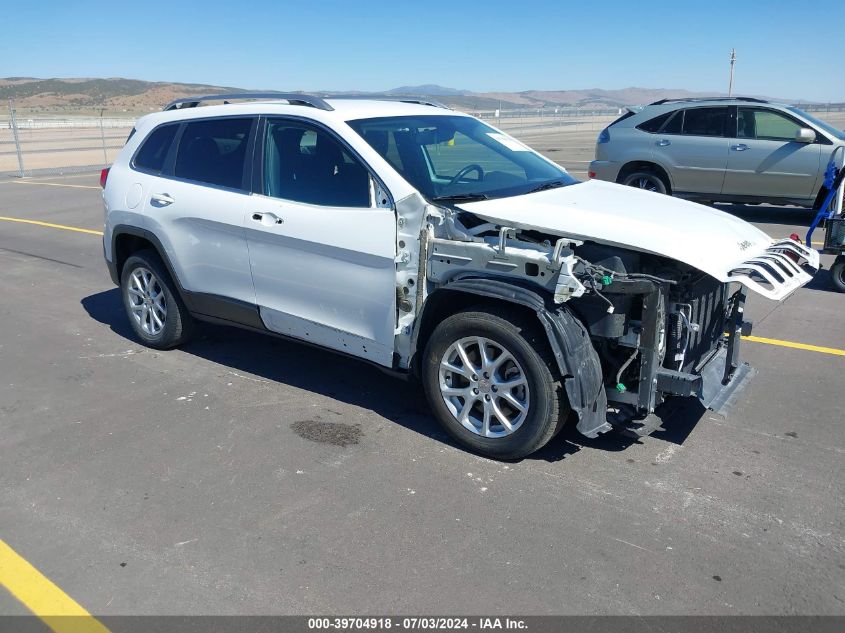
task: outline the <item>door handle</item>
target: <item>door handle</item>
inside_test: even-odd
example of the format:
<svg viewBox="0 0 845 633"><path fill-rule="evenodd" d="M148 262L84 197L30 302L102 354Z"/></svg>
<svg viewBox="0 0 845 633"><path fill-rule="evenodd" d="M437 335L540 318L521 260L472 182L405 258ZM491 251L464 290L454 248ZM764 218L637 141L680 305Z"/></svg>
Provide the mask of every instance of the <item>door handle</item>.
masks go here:
<svg viewBox="0 0 845 633"><path fill-rule="evenodd" d="M662 139L656 142L657 147L658 146L663 147L671 145L671 141L667 139Z"/></svg>
<svg viewBox="0 0 845 633"><path fill-rule="evenodd" d="M171 204L175 202L175 199L167 193L155 193L151 195L151 201L156 203L160 206L166 206Z"/></svg>
<svg viewBox="0 0 845 633"><path fill-rule="evenodd" d="M736 144L731 146L731 149L735 151L744 151L750 148L745 144Z"/></svg>
<svg viewBox="0 0 845 633"><path fill-rule="evenodd" d="M279 217L272 213L256 212L252 214L252 220L259 222L266 225L273 224L284 224L284 219Z"/></svg>

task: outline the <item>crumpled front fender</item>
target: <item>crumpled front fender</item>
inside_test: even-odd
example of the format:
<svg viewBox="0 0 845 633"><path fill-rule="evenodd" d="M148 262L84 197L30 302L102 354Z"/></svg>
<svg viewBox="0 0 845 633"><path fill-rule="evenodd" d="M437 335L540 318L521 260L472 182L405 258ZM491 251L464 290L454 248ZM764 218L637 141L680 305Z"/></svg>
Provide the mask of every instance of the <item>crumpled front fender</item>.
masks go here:
<svg viewBox="0 0 845 633"><path fill-rule="evenodd" d="M539 320L545 331L560 371L570 406L579 418L577 426L579 432L591 438L609 430L612 426L606 421L607 401L599 356L591 341L586 327L563 306L548 304L540 294L531 289L508 282L486 278L465 277L453 281L438 289L462 292L505 301L525 306L535 311Z"/></svg>

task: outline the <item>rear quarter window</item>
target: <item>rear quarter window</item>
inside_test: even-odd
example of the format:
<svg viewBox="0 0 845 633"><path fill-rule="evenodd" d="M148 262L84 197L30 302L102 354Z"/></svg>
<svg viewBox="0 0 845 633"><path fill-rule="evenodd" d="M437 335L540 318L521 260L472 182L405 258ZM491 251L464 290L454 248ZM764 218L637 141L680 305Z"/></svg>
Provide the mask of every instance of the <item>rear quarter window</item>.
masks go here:
<svg viewBox="0 0 845 633"><path fill-rule="evenodd" d="M156 173L160 173L163 168L169 150L178 129L178 124L170 124L155 129L143 142L135 157L133 164L135 168Z"/></svg>
<svg viewBox="0 0 845 633"><path fill-rule="evenodd" d="M674 113L674 111L670 111L646 121L636 126L640 130L651 133L657 133Z"/></svg>

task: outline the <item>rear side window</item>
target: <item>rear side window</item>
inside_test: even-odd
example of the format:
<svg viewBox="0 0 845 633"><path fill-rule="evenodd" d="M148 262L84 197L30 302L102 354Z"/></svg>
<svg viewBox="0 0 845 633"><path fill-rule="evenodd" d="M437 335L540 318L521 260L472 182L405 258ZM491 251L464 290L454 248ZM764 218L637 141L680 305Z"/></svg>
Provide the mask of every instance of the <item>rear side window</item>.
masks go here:
<svg viewBox="0 0 845 633"><path fill-rule="evenodd" d="M673 113L661 132L665 134L680 134L682 130L684 117L684 110L678 110Z"/></svg>
<svg viewBox="0 0 845 633"><path fill-rule="evenodd" d="M134 161L134 166L139 169L156 173L160 173L163 168L169 150L178 128L178 124L172 124L160 127L154 130L143 143L136 155Z"/></svg>
<svg viewBox="0 0 845 633"><path fill-rule="evenodd" d="M674 112L671 111L653 118L638 125L637 128L645 132L654 133L658 132Z"/></svg>
<svg viewBox="0 0 845 633"><path fill-rule="evenodd" d="M718 107L708 108L695 108L687 109L684 114L683 130L683 134L687 135L704 136L712 136L719 137L724 136L727 112L727 108L723 107Z"/></svg>
<svg viewBox="0 0 845 633"><path fill-rule="evenodd" d="M246 152L253 120L249 118L227 118L196 121L187 123L179 142L174 170L175 177L239 190L243 187Z"/></svg>

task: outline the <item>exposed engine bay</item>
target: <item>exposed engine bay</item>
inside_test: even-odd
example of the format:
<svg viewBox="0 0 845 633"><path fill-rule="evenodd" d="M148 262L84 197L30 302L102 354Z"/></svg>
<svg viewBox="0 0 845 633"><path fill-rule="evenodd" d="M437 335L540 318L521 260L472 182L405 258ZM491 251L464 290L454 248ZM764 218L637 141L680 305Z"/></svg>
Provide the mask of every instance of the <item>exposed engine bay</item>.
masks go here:
<svg viewBox="0 0 845 633"><path fill-rule="evenodd" d="M579 430L591 437L610 428L607 420L623 422L648 415L668 396L697 396L707 405L711 405L702 376L705 367L718 359L714 380L724 387L741 367L738 358L739 333L750 333L750 326L742 317L746 289L739 284L724 283L684 263L653 254L486 222L470 213L451 209L444 211L437 227L429 226L426 275L432 286L442 286L479 278L504 281L527 288L542 289L549 311L564 310L584 326L600 365L602 394L595 394L593 421L579 423ZM611 417L599 413L603 402L611 408Z"/></svg>

